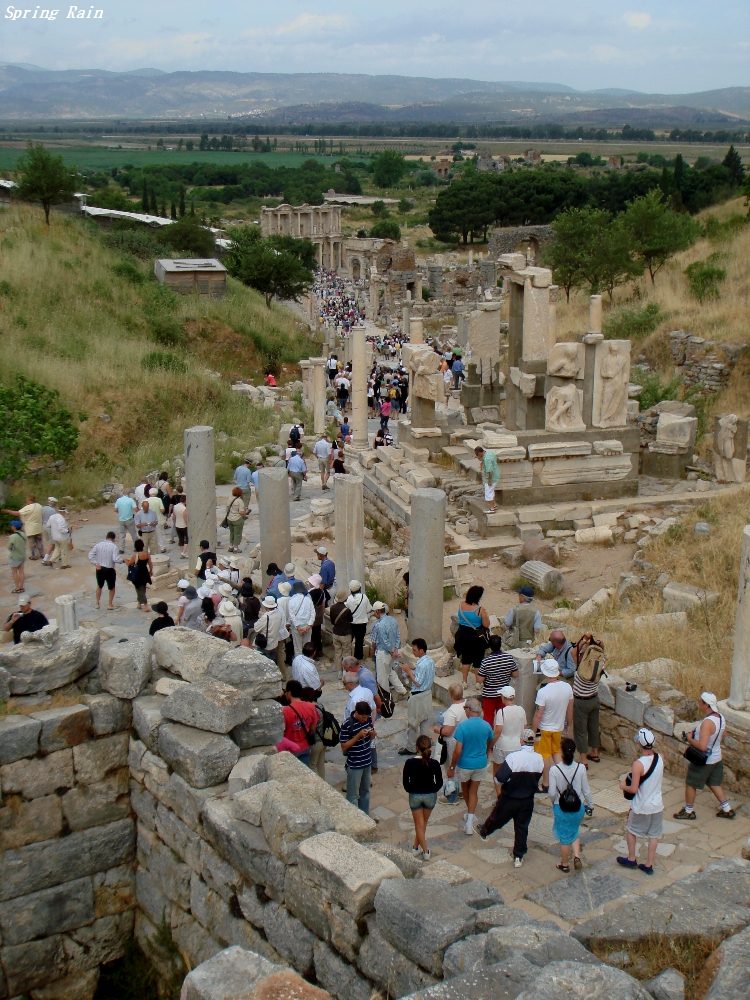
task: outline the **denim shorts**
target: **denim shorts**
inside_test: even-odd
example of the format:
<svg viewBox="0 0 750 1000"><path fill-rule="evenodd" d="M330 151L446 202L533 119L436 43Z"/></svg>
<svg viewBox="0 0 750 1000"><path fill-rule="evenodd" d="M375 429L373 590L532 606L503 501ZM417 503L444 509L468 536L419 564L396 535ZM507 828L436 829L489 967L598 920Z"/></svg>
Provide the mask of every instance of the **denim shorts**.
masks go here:
<svg viewBox="0 0 750 1000"><path fill-rule="evenodd" d="M437 792L429 793L409 794L409 806L412 811L423 809L432 810L435 808L437 801Z"/></svg>

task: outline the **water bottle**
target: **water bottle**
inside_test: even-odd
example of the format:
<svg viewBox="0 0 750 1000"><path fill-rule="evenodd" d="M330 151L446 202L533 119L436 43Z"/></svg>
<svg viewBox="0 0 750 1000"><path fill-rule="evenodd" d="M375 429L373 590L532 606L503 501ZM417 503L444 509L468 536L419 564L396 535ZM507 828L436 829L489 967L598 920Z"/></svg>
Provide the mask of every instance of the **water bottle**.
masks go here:
<svg viewBox="0 0 750 1000"><path fill-rule="evenodd" d="M437 725L441 728L444 724L444 712L440 711L437 717Z"/></svg>

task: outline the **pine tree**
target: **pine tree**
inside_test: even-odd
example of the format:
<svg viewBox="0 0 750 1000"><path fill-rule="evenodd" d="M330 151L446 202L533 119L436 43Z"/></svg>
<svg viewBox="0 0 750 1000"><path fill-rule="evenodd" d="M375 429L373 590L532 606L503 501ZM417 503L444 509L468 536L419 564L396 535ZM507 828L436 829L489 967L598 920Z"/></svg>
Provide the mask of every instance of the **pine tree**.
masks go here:
<svg viewBox="0 0 750 1000"><path fill-rule="evenodd" d="M174 200L172 200L170 206L170 216L172 220L177 220L177 209Z"/></svg>
<svg viewBox="0 0 750 1000"><path fill-rule="evenodd" d="M152 215L158 215L158 209L156 196L155 192L152 187L150 194L150 210Z"/></svg>
<svg viewBox="0 0 750 1000"><path fill-rule="evenodd" d="M673 177L674 185L677 191L681 191L683 185L685 166L682 155L678 153L675 158L674 171Z"/></svg>
<svg viewBox="0 0 750 1000"><path fill-rule="evenodd" d="M743 182L745 173L741 158L733 145L731 145L722 163L723 166L728 170L730 177L730 183L734 186L740 186Z"/></svg>
<svg viewBox="0 0 750 1000"><path fill-rule="evenodd" d="M185 190L184 185L180 185L179 192L179 215L181 218L185 216Z"/></svg>
<svg viewBox="0 0 750 1000"><path fill-rule="evenodd" d="M195 212L194 201L191 200L191 204L190 217L193 218L195 217Z"/></svg>
<svg viewBox="0 0 750 1000"><path fill-rule="evenodd" d="M147 184L145 176L143 180L142 197L142 208L143 212L148 213L149 207L148 189Z"/></svg>
<svg viewBox="0 0 750 1000"><path fill-rule="evenodd" d="M163 219L167 217L166 203L165 202L164 196L162 196L160 211L160 215Z"/></svg>

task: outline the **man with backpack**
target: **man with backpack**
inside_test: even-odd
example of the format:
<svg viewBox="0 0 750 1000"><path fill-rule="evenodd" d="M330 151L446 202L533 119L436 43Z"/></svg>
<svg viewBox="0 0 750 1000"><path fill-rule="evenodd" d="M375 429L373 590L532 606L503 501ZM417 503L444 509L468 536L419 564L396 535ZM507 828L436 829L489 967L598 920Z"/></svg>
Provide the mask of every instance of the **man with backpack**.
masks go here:
<svg viewBox="0 0 750 1000"><path fill-rule="evenodd" d="M587 632L579 640L574 649L574 655L577 662L573 683L573 737L583 765L588 769L588 761L599 763L600 732L599 723L600 702L599 697L599 681L603 672L604 660L603 644L593 636L592 632Z"/></svg>
<svg viewBox="0 0 750 1000"><path fill-rule="evenodd" d="M318 711L313 703L307 702L302 699L302 686L298 680L288 680L282 697L284 701L282 706L284 725L284 738L296 747L292 752L303 763L309 766L312 746L317 741L316 732L320 719Z"/></svg>
<svg viewBox="0 0 750 1000"><path fill-rule="evenodd" d="M559 630L552 630L549 636L549 641L540 645L535 657L536 663L540 664L543 659L550 656L556 660L560 669L561 676L567 679L574 676L577 665L573 651L573 645L566 638L563 632Z"/></svg>

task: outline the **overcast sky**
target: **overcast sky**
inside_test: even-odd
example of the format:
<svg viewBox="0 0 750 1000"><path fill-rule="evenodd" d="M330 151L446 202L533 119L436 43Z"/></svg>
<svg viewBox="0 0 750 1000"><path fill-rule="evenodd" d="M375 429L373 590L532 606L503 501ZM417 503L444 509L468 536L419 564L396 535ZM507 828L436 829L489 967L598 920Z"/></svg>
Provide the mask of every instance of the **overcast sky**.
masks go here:
<svg viewBox="0 0 750 1000"><path fill-rule="evenodd" d="M33 63L45 68L102 68L121 71L151 66L163 70L219 70L279 72L347 72L563 83L578 89L618 87L650 92L681 93L748 84L750 61L750 3L746 0L656 0L641 5L613 0L415 0L384 0L367 4L353 0L243 0L117 0L98 0L104 19L69 20L69 6L62 4L56 20L8 19L6 6L0 21L0 61Z"/></svg>

